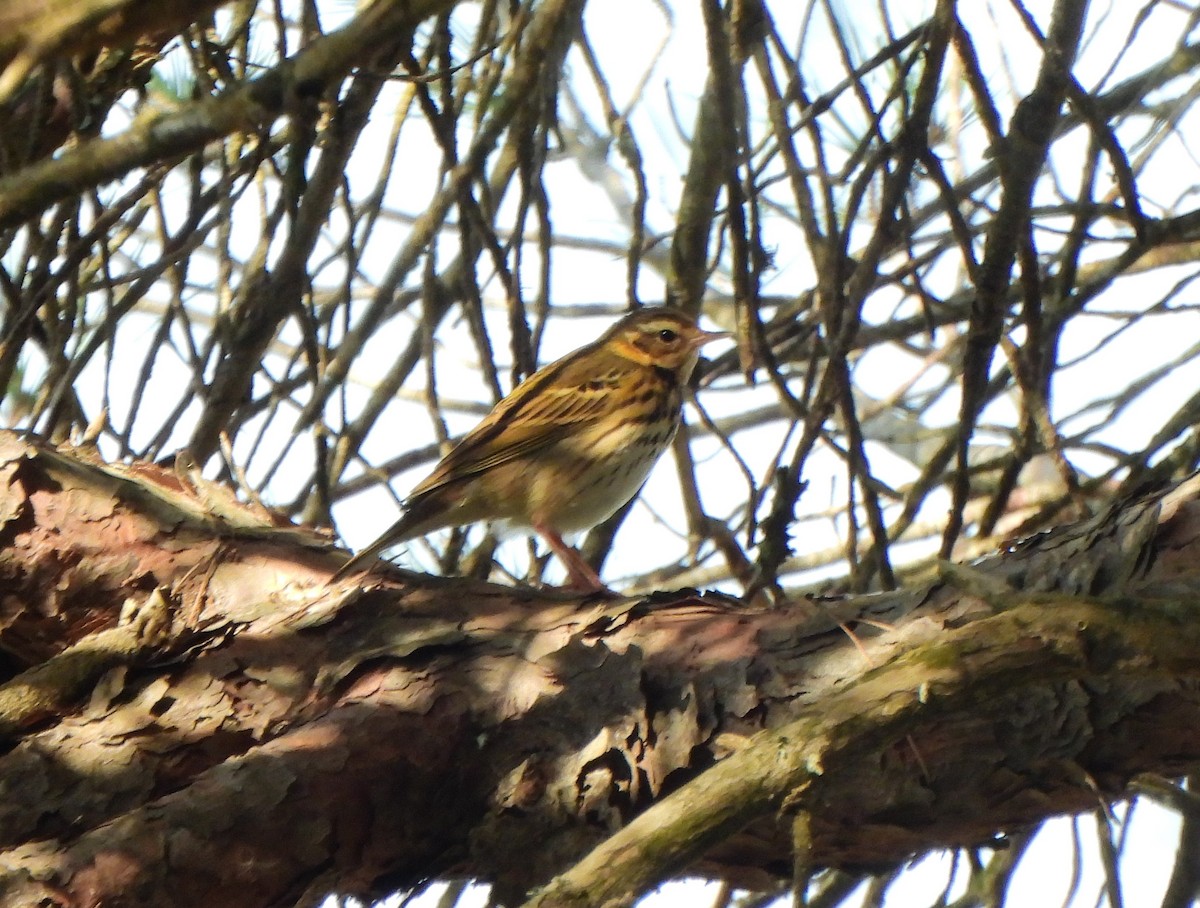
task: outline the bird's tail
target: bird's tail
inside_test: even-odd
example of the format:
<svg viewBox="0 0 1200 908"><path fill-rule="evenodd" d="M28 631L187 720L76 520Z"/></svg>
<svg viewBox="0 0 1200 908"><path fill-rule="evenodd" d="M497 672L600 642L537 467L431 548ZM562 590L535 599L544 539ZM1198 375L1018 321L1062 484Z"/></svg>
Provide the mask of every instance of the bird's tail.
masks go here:
<svg viewBox="0 0 1200 908"><path fill-rule="evenodd" d="M330 582L334 582L360 570L368 569L384 551L401 540L397 537L396 529L404 521L402 519L370 545L352 557L344 564L336 570L330 578Z"/></svg>
<svg viewBox="0 0 1200 908"><path fill-rule="evenodd" d="M393 546L448 524L440 515L437 501L430 501L424 497L414 497L405 503L405 513L370 545L352 557L331 575L330 582L338 580L358 571L369 570L384 551Z"/></svg>

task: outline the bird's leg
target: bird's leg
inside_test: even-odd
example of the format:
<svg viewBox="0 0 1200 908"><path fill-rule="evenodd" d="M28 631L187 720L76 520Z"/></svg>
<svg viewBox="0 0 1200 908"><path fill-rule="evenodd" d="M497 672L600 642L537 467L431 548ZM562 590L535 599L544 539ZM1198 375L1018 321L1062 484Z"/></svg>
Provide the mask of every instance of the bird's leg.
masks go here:
<svg viewBox="0 0 1200 908"><path fill-rule="evenodd" d="M582 557L577 550L566 544L558 532L543 524L536 524L533 529L543 537L553 552L563 564L567 571L570 587L581 592L611 594L595 570Z"/></svg>

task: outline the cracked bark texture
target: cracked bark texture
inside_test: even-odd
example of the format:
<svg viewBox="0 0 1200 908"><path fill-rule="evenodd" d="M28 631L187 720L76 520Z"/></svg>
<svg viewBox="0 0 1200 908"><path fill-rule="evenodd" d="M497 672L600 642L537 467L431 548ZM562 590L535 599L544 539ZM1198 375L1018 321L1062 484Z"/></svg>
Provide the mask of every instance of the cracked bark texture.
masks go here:
<svg viewBox="0 0 1200 908"><path fill-rule="evenodd" d="M793 869L793 821L804 819L810 866L886 867L931 848L991 842L1048 816L1118 798L1138 772L1184 774L1200 765L1200 626L1195 620L1200 480L1110 507L1085 523L1058 528L970 566L947 567L935 582L884 595L794 601L764 612L723 596L686 590L608 602L400 572L330 587L325 580L338 562L324 538L235 503L217 488L150 465L107 466L85 450L58 449L6 433L0 438L3 598L0 627L7 679L119 624L123 602L158 594L171 605L170 630L65 698L66 708L26 715L0 755L0 899L6 905L313 905L330 891L374 896L436 876L487 879L509 905L576 865L539 896L539 905L621 903L662 877L685 869L755 887L786 879ZM603 861L605 890L585 885L590 862Z"/></svg>

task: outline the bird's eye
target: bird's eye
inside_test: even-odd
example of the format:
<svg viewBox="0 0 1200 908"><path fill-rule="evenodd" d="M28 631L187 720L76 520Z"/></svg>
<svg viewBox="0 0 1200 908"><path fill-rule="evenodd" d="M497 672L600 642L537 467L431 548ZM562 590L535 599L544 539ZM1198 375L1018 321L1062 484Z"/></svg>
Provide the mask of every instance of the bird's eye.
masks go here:
<svg viewBox="0 0 1200 908"><path fill-rule="evenodd" d="M677 332L671 329L663 329L657 333L660 340L665 343L672 343L678 340L679 336Z"/></svg>

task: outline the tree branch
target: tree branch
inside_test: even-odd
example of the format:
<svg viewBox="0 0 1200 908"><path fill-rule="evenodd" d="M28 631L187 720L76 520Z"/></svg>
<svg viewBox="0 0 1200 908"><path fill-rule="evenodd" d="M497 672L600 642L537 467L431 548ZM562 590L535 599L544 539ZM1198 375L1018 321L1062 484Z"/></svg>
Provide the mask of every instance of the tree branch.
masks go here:
<svg viewBox="0 0 1200 908"><path fill-rule="evenodd" d="M683 591L615 601L582 601L561 594L395 572L359 586L326 584L334 562L313 537L147 464L125 469L4 436L1 569L23 609L10 615L0 643L13 659L47 658L80 634L116 622L122 596L152 581L179 603L160 662L111 671L0 757L0 781L10 793L0 819L0 886L14 905L60 896L102 901L136 889L157 903L251 905L318 898L333 887L371 896L436 875L487 879L509 903L575 864L533 904L621 902L680 868L750 886L772 886L791 872L791 816L805 814L810 866L881 866L931 848L991 842L999 832L1117 796L1136 772L1176 773L1200 765L1200 746L1187 731L1199 720L1200 624L1193 620L1200 532L1200 479L1050 533L939 582L886 595L795 601L761 612L726 597Z"/></svg>
<svg viewBox="0 0 1200 908"><path fill-rule="evenodd" d="M378 36L408 33L426 18L453 7L453 0L378 0L343 28L317 40L256 79L210 99L190 103L175 111L148 115L117 136L89 140L55 158L42 161L0 179L0 229L12 227L49 206L126 175L132 169L195 152L208 143L237 132L254 132L294 109L303 108L333 82L364 61L363 49L378 42Z"/></svg>

